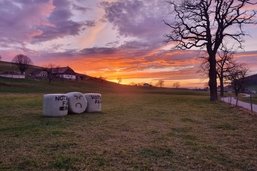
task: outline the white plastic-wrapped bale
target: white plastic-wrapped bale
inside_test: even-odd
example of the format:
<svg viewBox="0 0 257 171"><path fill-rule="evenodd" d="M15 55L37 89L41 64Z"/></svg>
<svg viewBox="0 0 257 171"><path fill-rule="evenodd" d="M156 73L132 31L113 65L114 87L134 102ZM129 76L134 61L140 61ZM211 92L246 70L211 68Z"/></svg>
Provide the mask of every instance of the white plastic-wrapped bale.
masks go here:
<svg viewBox="0 0 257 171"><path fill-rule="evenodd" d="M83 94L79 92L69 92L71 93L67 93L66 95L68 98L69 113L79 114L85 112L85 111L87 107L87 101Z"/></svg>
<svg viewBox="0 0 257 171"><path fill-rule="evenodd" d="M64 116L68 114L68 97L63 94L45 94L43 98L43 116L54 117L59 117Z"/></svg>
<svg viewBox="0 0 257 171"><path fill-rule="evenodd" d="M102 108L102 103L101 94L97 93L86 93L85 96L88 102L88 106L86 111L89 112L101 112Z"/></svg>

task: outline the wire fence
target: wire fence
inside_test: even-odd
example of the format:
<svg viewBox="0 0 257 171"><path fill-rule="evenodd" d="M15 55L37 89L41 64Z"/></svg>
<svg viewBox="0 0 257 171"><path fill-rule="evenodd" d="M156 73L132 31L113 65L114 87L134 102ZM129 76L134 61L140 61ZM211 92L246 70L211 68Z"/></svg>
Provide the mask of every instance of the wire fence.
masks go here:
<svg viewBox="0 0 257 171"><path fill-rule="evenodd" d="M257 113L257 95L252 93L251 94L247 94L243 93L241 94L237 97L235 97L235 96L231 94L227 94L226 97L221 98L221 100L229 104L234 106L238 106L246 109L251 111L253 113Z"/></svg>

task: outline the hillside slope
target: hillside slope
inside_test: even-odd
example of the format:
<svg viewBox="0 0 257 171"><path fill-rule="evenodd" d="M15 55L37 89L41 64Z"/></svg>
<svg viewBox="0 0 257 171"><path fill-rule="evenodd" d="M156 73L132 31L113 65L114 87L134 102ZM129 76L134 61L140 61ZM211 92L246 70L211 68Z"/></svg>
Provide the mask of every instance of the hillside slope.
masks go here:
<svg viewBox="0 0 257 171"><path fill-rule="evenodd" d="M19 70L16 64L11 62L0 61L0 73L3 72L19 72ZM29 76L33 71L38 70L43 70L46 68L34 65L30 65L27 71L26 70L26 75ZM75 72L81 76L84 76L85 79L96 80L94 81L101 82L109 82L105 80L104 80L94 77L89 76L85 74L83 74L77 73L75 70Z"/></svg>
<svg viewBox="0 0 257 171"><path fill-rule="evenodd" d="M19 72L19 70L16 64L11 62L0 61L0 72L12 71ZM31 73L33 70L38 69L43 69L43 67L36 66L34 65L30 65L30 66L27 71L29 73Z"/></svg>
<svg viewBox="0 0 257 171"><path fill-rule="evenodd" d="M247 87L253 87L257 88L257 74L253 75L252 75L245 78L245 83Z"/></svg>

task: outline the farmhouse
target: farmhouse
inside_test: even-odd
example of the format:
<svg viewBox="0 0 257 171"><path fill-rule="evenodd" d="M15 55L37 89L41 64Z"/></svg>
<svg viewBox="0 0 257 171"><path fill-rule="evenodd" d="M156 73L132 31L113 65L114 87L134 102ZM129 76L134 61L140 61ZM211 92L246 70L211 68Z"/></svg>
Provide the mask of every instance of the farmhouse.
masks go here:
<svg viewBox="0 0 257 171"><path fill-rule="evenodd" d="M52 70L52 74L56 76L55 77L66 79L72 80L76 80L77 77L75 76L77 75L74 71L74 70L67 66L68 67L63 67L53 68Z"/></svg>
<svg viewBox="0 0 257 171"><path fill-rule="evenodd" d="M144 87L152 87L152 85L148 83L144 83L143 86Z"/></svg>
<svg viewBox="0 0 257 171"><path fill-rule="evenodd" d="M48 75L47 71L43 70L34 70L30 75L30 77L37 79L46 79Z"/></svg>
<svg viewBox="0 0 257 171"><path fill-rule="evenodd" d="M48 68L44 68L36 69L32 72L31 72L29 76L34 79L46 79L48 78L48 74L50 74L55 78L65 79L72 80L76 80L76 79L80 80L84 79L84 75L80 74L77 74L74 70L67 66L68 67L62 67Z"/></svg>

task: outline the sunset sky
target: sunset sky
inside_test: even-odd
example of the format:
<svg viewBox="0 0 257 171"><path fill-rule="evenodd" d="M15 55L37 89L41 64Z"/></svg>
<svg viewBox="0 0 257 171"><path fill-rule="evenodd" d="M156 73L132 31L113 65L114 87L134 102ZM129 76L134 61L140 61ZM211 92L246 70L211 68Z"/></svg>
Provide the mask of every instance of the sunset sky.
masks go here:
<svg viewBox="0 0 257 171"><path fill-rule="evenodd" d="M49 64L53 64L57 66L69 66L77 72L97 77L103 77L109 80L117 82L117 78L121 78L124 84L148 82L154 84L160 79L165 81L165 86L171 87L174 82L180 82L181 86L186 87L204 87L206 80L201 73L197 72L199 69L199 61L198 57L202 55L202 52L197 50L179 51L173 49L174 44L165 42L165 34L169 33L169 28L163 24L163 20L169 20L170 16L170 9L165 0L0 0L0 54L3 61L10 61L16 54L21 53L30 57L35 65L46 66ZM257 74L257 25L251 25L244 28L251 36L245 37L244 50L239 50L235 57L239 62L246 63L250 69L250 74Z"/></svg>

